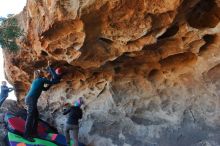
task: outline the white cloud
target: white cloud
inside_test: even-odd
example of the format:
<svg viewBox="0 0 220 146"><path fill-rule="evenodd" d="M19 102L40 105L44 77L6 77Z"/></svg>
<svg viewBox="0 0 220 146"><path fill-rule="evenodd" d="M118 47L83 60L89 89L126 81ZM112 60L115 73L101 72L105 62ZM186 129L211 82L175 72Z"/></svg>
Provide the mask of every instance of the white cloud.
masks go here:
<svg viewBox="0 0 220 146"><path fill-rule="evenodd" d="M8 13L9 14L17 14L21 12L26 4L26 0L0 0L0 16L6 17Z"/></svg>
<svg viewBox="0 0 220 146"><path fill-rule="evenodd" d="M21 12L26 4L26 0L0 0L0 16L5 17L9 14L17 14ZM5 80L3 64L3 57L1 47L0 49L0 81ZM10 93L9 95L9 99L16 99L15 95L13 94L15 93ZM1 85L1 81L0 83Z"/></svg>

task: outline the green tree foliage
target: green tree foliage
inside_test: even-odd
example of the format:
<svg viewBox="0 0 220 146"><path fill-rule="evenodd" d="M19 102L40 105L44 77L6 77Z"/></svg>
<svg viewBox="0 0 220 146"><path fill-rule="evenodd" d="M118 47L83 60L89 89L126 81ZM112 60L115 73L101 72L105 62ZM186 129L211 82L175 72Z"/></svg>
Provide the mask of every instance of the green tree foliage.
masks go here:
<svg viewBox="0 0 220 146"><path fill-rule="evenodd" d="M0 17L0 44L3 49L8 49L10 51L15 52L20 49L19 48L17 44L16 43L16 39L20 37L23 33L23 32L18 25L17 20L13 17L11 16L7 18Z"/></svg>

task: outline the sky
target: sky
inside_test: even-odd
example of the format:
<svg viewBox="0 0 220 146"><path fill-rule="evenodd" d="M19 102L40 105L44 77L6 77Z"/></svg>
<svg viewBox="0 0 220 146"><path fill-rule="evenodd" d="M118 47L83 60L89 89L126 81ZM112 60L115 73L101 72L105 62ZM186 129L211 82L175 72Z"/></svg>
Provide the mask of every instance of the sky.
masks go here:
<svg viewBox="0 0 220 146"><path fill-rule="evenodd" d="M0 0L0 16L3 17L7 17L8 14L17 14L21 12L26 4L26 0ZM0 47L0 81L1 81L5 80L3 64L4 64L3 59L2 50ZM14 94L15 93L10 93L8 99L11 99L16 100L16 98ZM12 86L8 84L9 88L10 87Z"/></svg>
<svg viewBox="0 0 220 146"><path fill-rule="evenodd" d="M0 16L6 17L8 13L9 14L17 14L21 12L26 4L26 0L0 0Z"/></svg>

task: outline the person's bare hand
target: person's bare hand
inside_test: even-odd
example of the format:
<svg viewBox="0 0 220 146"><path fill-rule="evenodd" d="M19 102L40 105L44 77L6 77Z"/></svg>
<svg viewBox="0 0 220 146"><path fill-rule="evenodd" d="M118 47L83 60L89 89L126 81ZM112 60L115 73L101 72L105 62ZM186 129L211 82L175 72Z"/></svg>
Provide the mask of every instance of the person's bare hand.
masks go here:
<svg viewBox="0 0 220 146"><path fill-rule="evenodd" d="M50 60L48 60L47 65L48 66L52 65L51 64Z"/></svg>

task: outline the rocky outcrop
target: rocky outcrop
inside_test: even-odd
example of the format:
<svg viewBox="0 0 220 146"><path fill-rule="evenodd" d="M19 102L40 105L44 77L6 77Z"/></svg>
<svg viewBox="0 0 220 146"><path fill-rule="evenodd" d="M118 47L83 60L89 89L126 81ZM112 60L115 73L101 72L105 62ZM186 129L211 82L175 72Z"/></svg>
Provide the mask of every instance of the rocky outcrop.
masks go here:
<svg viewBox="0 0 220 146"><path fill-rule="evenodd" d="M220 145L219 137L220 131L219 94L220 46L219 1L215 0L171 0L167 1L161 0L34 0L28 0L27 5L21 14L17 17L26 34L18 42L22 49L16 54L5 52L5 70L7 78L15 87L18 99L21 104L33 78L33 70L46 67L48 59L55 66L62 66L65 72L62 82L52 87L49 91L44 93L39 102L40 109L46 119L58 127L62 131L65 117L61 115L63 103L72 102L79 96L85 96L86 106L80 129L80 139L87 144L99 146L103 145L110 146L116 145L121 146L186 146Z"/></svg>

